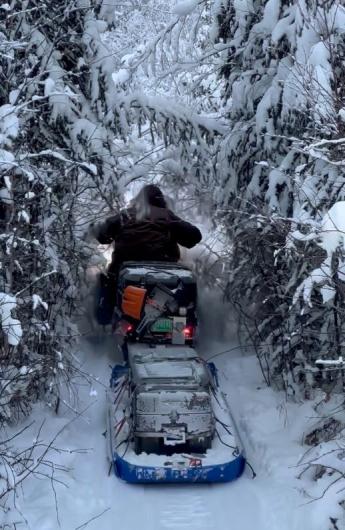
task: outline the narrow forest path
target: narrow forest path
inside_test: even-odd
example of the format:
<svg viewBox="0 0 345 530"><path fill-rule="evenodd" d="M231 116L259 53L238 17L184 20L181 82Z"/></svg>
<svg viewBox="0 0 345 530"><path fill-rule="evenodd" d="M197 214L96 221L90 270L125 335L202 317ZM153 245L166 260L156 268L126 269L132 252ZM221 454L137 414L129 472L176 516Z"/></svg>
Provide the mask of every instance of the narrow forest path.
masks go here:
<svg viewBox="0 0 345 530"><path fill-rule="evenodd" d="M65 424L65 428L56 442L56 446L69 450L54 456L56 462L70 468L67 474L56 469L55 478L63 482L53 484L47 479L32 479L26 484L18 506L27 519L27 527L34 530L115 529L138 530L254 530L321 530L313 516L313 507L307 505L295 487L293 470L289 469L290 462L296 462L295 449L285 431L281 415L274 403L275 395L271 390L263 387L259 391L260 377L253 357L231 356L222 356L216 359L224 389L227 393L240 429L248 456L257 473L257 477L253 480L249 469L237 482L218 485L150 486L129 485L108 474L108 463L106 459L106 440L102 434L105 429L105 389L108 383L110 371L109 367L115 360L109 340L96 344L84 343L80 354L83 370L93 375L94 384L80 386L78 408L85 411L80 417L71 421L73 414L67 411L60 417L50 415L40 406L34 413L37 423L44 415L46 419L42 434L47 440ZM82 448L87 452L74 452ZM270 429L273 434L270 444Z"/></svg>

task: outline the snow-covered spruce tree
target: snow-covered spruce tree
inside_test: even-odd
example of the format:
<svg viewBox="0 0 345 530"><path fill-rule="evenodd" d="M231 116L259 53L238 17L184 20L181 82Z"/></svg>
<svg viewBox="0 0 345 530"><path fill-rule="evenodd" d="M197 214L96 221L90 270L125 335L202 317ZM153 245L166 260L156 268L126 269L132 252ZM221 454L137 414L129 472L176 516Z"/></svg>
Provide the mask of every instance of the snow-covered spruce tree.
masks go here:
<svg viewBox="0 0 345 530"><path fill-rule="evenodd" d="M80 272L78 250L73 231L75 193L80 172L76 161L68 159L70 152L65 143L65 152L57 151L64 143L61 111L65 114L70 111L71 103L62 86L52 88L51 73L62 81L61 73L53 62L57 53L49 40L58 37L54 33L62 31L50 17L55 12L32 2L14 2L10 5L2 5L1 44L1 154L0 158L1 186L1 286L0 304L1 322L1 419L13 419L30 408L30 402L48 390L56 397L56 385L60 377L65 377L69 362L68 352L77 330L71 326L70 316L74 306L75 288Z"/></svg>
<svg viewBox="0 0 345 530"><path fill-rule="evenodd" d="M100 38L100 31L107 27L106 20L98 20L93 7L98 11L98 16L107 19L109 13L100 1L93 6L86 2L49 2L25 1L2 5L1 29L1 89L0 93L1 149L1 297L1 418L10 419L30 408L30 402L43 393L57 397L59 381L68 379L71 346L78 333L70 318L79 303L79 290L86 258L85 244L79 241L78 236L97 196L101 196L104 203L116 208L117 186L114 135L120 127L105 128L105 118L113 124L117 121L112 110L111 59Z"/></svg>
<svg viewBox="0 0 345 530"><path fill-rule="evenodd" d="M304 304L295 294L302 281L325 260L325 252L316 243L315 228L332 205L344 197L343 175L344 165L344 123L343 119L345 62L345 11L341 1L297 0L219 0L216 26L218 42L228 45L223 60L224 102L229 105L229 132L223 143L218 159L219 186L215 196L220 220L233 242L230 260L228 292L241 314L242 320L257 348L267 380L283 381L285 389L294 394L300 384L310 386L316 383L314 360L324 352L334 354L343 338L343 319L339 277L331 279L338 295L324 303L317 282L313 283L311 304Z"/></svg>

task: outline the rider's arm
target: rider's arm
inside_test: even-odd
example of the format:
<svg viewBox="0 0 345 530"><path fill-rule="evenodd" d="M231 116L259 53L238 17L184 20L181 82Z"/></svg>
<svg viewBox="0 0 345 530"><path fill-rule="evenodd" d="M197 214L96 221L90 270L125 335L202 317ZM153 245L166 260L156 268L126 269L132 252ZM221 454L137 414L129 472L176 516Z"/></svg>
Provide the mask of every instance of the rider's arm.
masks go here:
<svg viewBox="0 0 345 530"><path fill-rule="evenodd" d="M100 244L109 244L113 242L121 230L122 224L122 220L121 215L117 215L108 218L107 220L93 227L93 234Z"/></svg>
<svg viewBox="0 0 345 530"><path fill-rule="evenodd" d="M169 224L169 228L172 236L175 241L182 246L188 248L192 248L201 241L202 235L199 229L195 226L188 222L183 220L171 212L171 220Z"/></svg>

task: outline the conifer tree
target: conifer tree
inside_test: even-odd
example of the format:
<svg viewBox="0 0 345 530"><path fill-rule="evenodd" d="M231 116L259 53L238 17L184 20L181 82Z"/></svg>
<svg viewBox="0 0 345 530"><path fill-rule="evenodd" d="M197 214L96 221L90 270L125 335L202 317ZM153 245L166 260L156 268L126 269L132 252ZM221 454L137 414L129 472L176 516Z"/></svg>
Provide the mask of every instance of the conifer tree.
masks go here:
<svg viewBox="0 0 345 530"><path fill-rule="evenodd" d="M334 299L323 303L320 287L314 281L312 292L313 304L304 303L295 293L304 279L323 262L325 254L317 244L315 231L325 214L335 202L345 198L341 177L344 164L343 147L344 125L343 116L344 94L343 90L345 41L345 12L341 2L327 1L244 0L239 2L219 1L217 24L217 42L227 44L223 59L224 103L229 105L229 133L223 141L218 159L219 185L215 197L220 219L233 242L230 259L228 293L240 311L242 319L257 347L267 379L276 376L294 394L300 382L314 384L314 359L326 351L334 351L335 343L343 333L341 307Z"/></svg>

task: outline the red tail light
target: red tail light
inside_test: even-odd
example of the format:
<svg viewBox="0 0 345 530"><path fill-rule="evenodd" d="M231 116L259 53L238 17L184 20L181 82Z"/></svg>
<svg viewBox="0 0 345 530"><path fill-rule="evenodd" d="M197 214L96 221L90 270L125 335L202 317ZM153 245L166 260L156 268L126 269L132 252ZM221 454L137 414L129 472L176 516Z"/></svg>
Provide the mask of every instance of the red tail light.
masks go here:
<svg viewBox="0 0 345 530"><path fill-rule="evenodd" d="M186 326L183 331L185 338L192 338L194 333L194 329L193 326Z"/></svg>

